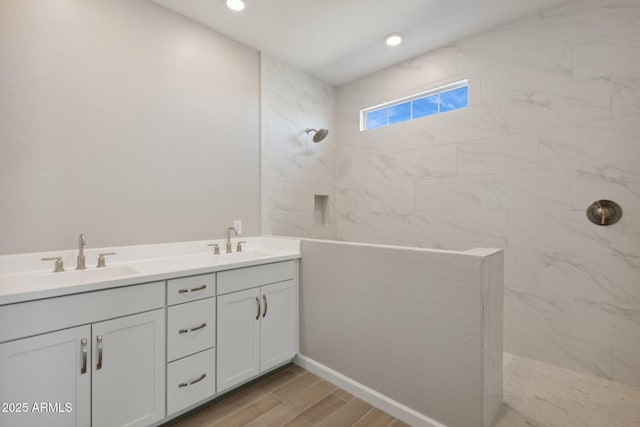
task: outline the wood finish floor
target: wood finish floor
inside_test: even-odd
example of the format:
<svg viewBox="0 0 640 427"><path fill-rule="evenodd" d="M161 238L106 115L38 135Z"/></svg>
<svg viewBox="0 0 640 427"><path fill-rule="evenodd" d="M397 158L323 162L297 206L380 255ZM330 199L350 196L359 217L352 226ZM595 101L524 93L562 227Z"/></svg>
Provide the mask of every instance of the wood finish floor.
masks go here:
<svg viewBox="0 0 640 427"><path fill-rule="evenodd" d="M289 427L302 426L345 427L349 426L360 427L406 427L406 424L299 367L295 365L290 365L265 377L222 396L206 406L170 422L163 427L173 426L178 427L223 427L246 426L250 427L283 426Z"/></svg>
<svg viewBox="0 0 640 427"><path fill-rule="evenodd" d="M640 388L619 383L532 360L505 354L504 365L504 403L492 427L623 427L640 426ZM224 396L196 412L192 412L163 426L195 427L244 426L301 426L344 427L348 426L367 427L399 427L407 425L295 365L290 365L282 369Z"/></svg>

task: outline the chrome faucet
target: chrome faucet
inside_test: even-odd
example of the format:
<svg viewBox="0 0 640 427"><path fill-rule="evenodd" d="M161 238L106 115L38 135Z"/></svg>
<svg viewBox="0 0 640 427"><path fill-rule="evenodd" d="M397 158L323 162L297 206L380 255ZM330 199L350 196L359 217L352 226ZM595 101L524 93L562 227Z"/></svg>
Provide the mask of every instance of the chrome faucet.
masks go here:
<svg viewBox="0 0 640 427"><path fill-rule="evenodd" d="M85 270L86 268L86 262L84 252L84 247L86 244L86 238L85 234L80 234L79 237L79 254L77 257L77 265L76 270Z"/></svg>
<svg viewBox="0 0 640 427"><path fill-rule="evenodd" d="M232 230L235 234L236 235L238 234L236 229L233 227L229 227L226 232L227 233L226 252L227 253L232 253L231 237L230 234Z"/></svg>

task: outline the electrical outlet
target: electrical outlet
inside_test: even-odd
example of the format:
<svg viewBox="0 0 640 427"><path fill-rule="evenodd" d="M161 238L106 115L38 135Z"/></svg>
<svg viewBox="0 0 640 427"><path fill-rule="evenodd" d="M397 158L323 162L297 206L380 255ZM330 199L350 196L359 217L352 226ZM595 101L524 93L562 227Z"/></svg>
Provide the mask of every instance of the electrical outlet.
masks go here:
<svg viewBox="0 0 640 427"><path fill-rule="evenodd" d="M234 220L233 222L233 226L236 230L238 235L242 234L242 220Z"/></svg>

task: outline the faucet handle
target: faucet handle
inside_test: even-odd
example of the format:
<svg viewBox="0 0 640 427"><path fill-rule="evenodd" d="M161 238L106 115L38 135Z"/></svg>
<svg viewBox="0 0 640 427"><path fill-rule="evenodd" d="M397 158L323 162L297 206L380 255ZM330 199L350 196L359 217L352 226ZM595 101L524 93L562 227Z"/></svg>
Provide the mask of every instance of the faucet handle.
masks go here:
<svg viewBox="0 0 640 427"><path fill-rule="evenodd" d="M97 267L98 268L102 268L106 267L106 261L105 256L115 255L117 253L113 252L109 252L111 253L100 253L98 258Z"/></svg>
<svg viewBox="0 0 640 427"><path fill-rule="evenodd" d="M207 245L214 248L214 255L219 255L220 253L219 244L217 243L213 243L215 244L209 244Z"/></svg>
<svg viewBox="0 0 640 427"><path fill-rule="evenodd" d="M61 272L65 271L64 268L63 264L62 257L48 257L46 258L42 258L42 261L48 261L55 260L54 272Z"/></svg>
<svg viewBox="0 0 640 427"><path fill-rule="evenodd" d="M236 252L242 252L242 244L247 242L245 241L238 241L237 243L237 247Z"/></svg>

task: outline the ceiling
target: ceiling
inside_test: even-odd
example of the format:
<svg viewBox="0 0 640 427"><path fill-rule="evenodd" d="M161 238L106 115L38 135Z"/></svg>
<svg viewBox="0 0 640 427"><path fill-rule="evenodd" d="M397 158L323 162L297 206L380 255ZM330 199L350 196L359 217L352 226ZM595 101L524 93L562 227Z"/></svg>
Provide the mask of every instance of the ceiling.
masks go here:
<svg viewBox="0 0 640 427"><path fill-rule="evenodd" d="M152 0L157 3L207 26L244 44L278 58L335 85L340 85L426 52L452 43L472 34L483 31L533 12L562 3L566 0L306 0L244 0L248 7L241 13L230 11L223 0ZM392 48L384 44L385 35L395 32L404 33L405 39L402 45Z"/></svg>

